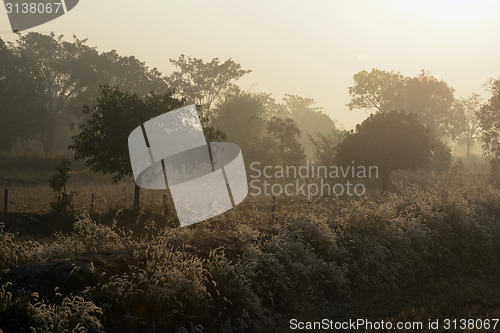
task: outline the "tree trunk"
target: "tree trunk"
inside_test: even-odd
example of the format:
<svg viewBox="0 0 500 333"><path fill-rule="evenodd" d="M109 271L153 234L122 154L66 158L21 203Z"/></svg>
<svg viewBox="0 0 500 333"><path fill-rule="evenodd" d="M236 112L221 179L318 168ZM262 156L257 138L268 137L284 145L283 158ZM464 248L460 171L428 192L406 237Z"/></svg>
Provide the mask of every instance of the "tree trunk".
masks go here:
<svg viewBox="0 0 500 333"><path fill-rule="evenodd" d="M134 191L134 208L140 208L140 187L136 184L134 183L135 186Z"/></svg>
<svg viewBox="0 0 500 333"><path fill-rule="evenodd" d="M467 141L467 152L466 156L468 159L470 154L470 150L471 142L469 141Z"/></svg>

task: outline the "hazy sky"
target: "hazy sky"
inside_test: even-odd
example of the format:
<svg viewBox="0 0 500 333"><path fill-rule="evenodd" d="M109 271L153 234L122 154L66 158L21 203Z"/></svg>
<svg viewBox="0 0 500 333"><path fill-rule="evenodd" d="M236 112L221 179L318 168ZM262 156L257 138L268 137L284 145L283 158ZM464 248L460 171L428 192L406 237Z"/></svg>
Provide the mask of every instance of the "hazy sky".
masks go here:
<svg viewBox="0 0 500 333"><path fill-rule="evenodd" d="M473 92L484 93L482 86L488 78L500 76L500 1L395 1L348 1L320 0L299 1L253 0L185 0L171 1L149 0L80 0L78 6L64 16L31 30L44 33L64 34L68 40L74 33L80 38L88 38L88 44L104 51L115 49L122 55L134 55L151 67L156 67L167 75L173 70L168 60L183 54L207 60L217 57L223 60L231 58L253 73L239 81L241 88L255 92L271 92L278 100L286 93L314 98L327 114L349 128L368 116L364 111L349 111L345 105L349 100L347 87L353 84L352 75L361 70L375 68L399 71L405 75L416 76L422 68L456 88L456 96L467 96ZM0 37L9 40L14 39L4 10L0 10Z"/></svg>

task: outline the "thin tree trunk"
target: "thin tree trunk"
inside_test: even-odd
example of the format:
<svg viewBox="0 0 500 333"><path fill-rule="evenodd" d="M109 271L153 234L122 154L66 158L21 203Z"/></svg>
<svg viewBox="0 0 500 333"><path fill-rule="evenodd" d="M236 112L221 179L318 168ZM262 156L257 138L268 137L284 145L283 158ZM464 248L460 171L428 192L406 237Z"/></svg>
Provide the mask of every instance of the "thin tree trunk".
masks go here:
<svg viewBox="0 0 500 333"><path fill-rule="evenodd" d="M467 141L467 153L466 157L469 158L470 152L470 148L471 144L470 141Z"/></svg>

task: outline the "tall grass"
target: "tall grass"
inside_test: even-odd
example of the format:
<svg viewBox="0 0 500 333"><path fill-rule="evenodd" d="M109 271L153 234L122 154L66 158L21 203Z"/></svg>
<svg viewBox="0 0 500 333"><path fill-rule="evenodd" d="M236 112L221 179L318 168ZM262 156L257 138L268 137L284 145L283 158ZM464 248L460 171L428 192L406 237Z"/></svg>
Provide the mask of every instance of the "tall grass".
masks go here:
<svg viewBox="0 0 500 333"><path fill-rule="evenodd" d="M439 280L460 274L498 269L500 257L500 191L486 177L468 173L443 175L413 175L410 182L402 180L396 184L394 192L366 197L359 200L339 200L335 198L318 198L311 200L299 197L278 199L274 221L271 216L269 200L251 199L229 212L206 222L184 228L165 229L149 236L132 238L122 235L114 227L104 227L86 218L78 222L70 235L57 235L53 241L42 244L18 242L12 234L0 232L0 246L8 250L1 254L6 267L51 257L74 257L86 251L129 249L133 251L132 262L123 273L107 276L78 296L102 310L102 315L94 315L106 332L211 331L258 331L279 326L282 321L293 317L316 318L341 312L342 308L355 300L374 293L402 289L421 281ZM93 328L83 319L81 325L91 331L100 329L98 325ZM5 299L8 305L18 301ZM6 317L6 311L0 311L0 317Z"/></svg>

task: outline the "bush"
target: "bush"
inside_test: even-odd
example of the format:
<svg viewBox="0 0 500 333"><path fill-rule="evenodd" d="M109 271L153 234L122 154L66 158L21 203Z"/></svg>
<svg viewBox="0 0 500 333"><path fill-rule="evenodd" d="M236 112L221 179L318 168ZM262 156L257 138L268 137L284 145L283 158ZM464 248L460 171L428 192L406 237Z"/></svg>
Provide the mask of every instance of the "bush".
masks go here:
<svg viewBox="0 0 500 333"><path fill-rule="evenodd" d="M102 314L102 310L92 302L78 296L64 297L60 303L52 303L45 300L39 300L38 293L32 292L31 297L25 296L15 296L7 289L12 289L12 283L8 282L0 287L0 320L0 330L4 330L7 332L20 332L24 331L35 332L47 332L56 333L71 332L104 333L103 327L99 318ZM57 291L56 296L61 296Z"/></svg>
<svg viewBox="0 0 500 333"><path fill-rule="evenodd" d="M52 209L56 212L65 212L73 208L72 201L73 197L78 193L74 192L66 192L66 186L70 178L71 164L70 160L64 157L59 165L55 166L54 172L48 181L50 188L57 194L57 198L56 202L51 203Z"/></svg>

